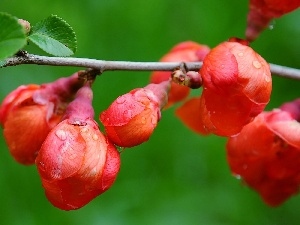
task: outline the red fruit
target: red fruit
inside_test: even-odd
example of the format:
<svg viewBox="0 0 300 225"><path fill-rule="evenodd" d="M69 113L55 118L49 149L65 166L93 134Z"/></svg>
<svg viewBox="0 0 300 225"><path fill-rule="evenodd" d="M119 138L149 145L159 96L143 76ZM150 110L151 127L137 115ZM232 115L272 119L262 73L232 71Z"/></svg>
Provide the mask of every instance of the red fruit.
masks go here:
<svg viewBox="0 0 300 225"><path fill-rule="evenodd" d="M93 119L94 113L91 103L92 99L92 93L90 87L86 86L79 90L74 101L69 104L63 121L58 124L49 134L43 144L36 159L36 163L47 198L54 206L64 210L73 210L82 207L109 188L115 180L120 167L120 157L118 152L115 147L100 131L97 124Z"/></svg>
<svg viewBox="0 0 300 225"><path fill-rule="evenodd" d="M247 21L246 38L251 41L255 40L262 30L264 30L269 24L272 19L277 18L296 9L300 6L300 0L250 0L249 11Z"/></svg>
<svg viewBox="0 0 300 225"><path fill-rule="evenodd" d="M143 88L138 88L133 90L126 94L119 97L112 103L108 109L100 114L100 119L104 126L108 138L115 144L122 147L132 147L141 144L149 139L161 116L161 110L167 101L167 92L169 88L169 82L167 81L158 84L150 84Z"/></svg>
<svg viewBox="0 0 300 225"><path fill-rule="evenodd" d="M195 42L190 41L186 41L178 44L170 50L170 52L163 56L160 61L165 62L193 62L202 61L210 50L208 46L199 44ZM169 94L167 107L169 107L175 103L181 101L187 97L190 91L190 88L172 82ZM171 77L171 72L165 71L156 71L151 74L150 81L152 83L158 83L169 80Z"/></svg>
<svg viewBox="0 0 300 225"><path fill-rule="evenodd" d="M268 112L264 112L259 115L250 123L243 128L239 135L229 138L227 145L227 157L232 173L242 178L246 184L258 192L266 203L271 206L277 206L281 204L291 196L298 193L300 185L300 125L297 121L300 117L300 113L295 117L291 112L278 109ZM292 102L296 107L300 108L299 103Z"/></svg>
<svg viewBox="0 0 300 225"><path fill-rule="evenodd" d="M79 80L77 73L68 78L62 78L52 83L41 85L22 85L12 92L4 99L0 109L0 122L4 130L4 136L10 152L16 161L22 164L27 165L33 164L37 153L50 130L57 124L58 124L63 114L66 105L74 95L76 91L83 82Z"/></svg>
<svg viewBox="0 0 300 225"><path fill-rule="evenodd" d="M269 101L272 87L272 83L270 69L267 62L251 48L236 42L224 42L216 47L208 54L204 60L203 65L200 71L203 81L203 90L200 103L200 113L202 132L204 134L213 133L222 136L230 136L239 133L243 126L248 123L263 110Z"/></svg>

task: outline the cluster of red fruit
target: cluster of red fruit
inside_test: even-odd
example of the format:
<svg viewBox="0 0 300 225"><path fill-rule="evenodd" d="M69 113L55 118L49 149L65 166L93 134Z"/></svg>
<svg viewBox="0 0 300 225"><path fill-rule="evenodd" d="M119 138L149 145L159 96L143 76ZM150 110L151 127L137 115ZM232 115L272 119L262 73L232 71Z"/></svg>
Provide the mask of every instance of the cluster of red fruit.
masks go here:
<svg viewBox="0 0 300 225"><path fill-rule="evenodd" d="M150 84L144 88L138 88L120 97L105 111L100 114L100 119L106 128L106 136L101 132L97 123L94 119L94 111L92 105L93 94L91 87L92 81L83 78L84 71L80 71L66 78L61 78L51 83L40 85L22 85L8 95L4 100L0 109L0 122L4 130L4 136L11 154L15 160L24 165L36 164L47 197L54 206L64 210L70 210L80 208L105 191L113 184L119 171L120 165L120 155L115 146L130 147L140 144L148 139L160 118L160 111L167 99L167 91L169 87L169 82L163 82L159 84Z"/></svg>
<svg viewBox="0 0 300 225"><path fill-rule="evenodd" d="M105 191L113 184L120 169L120 154L115 146L132 147L148 140L161 117L161 110L181 101L185 101L176 111L176 115L191 129L203 135L212 134L228 137L228 161L233 173L242 177L247 184L259 192L265 201L271 205L278 205L291 195L297 192L300 182L300 175L297 164L300 158L299 120L300 116L300 105L299 100L285 105L271 112L262 112L270 99L272 82L269 64L249 46L247 41L231 39L210 50L207 46L189 41L176 45L161 61L190 62L204 61L200 72L190 71L180 68L172 73L160 71L153 72L150 79L151 83L143 88L137 88L117 98L105 112L100 113L99 118L105 129L105 133L101 132L97 123L94 119L92 84L93 80L83 79L85 71L80 71L66 78L61 78L51 83L40 85L24 85L17 88L4 99L0 109L0 123L4 130L4 136L10 151L15 160L26 165L36 164L47 197L54 206L64 210L71 210L80 208ZM187 99L191 88L198 88L203 87L202 96ZM252 30L247 36L248 41L254 39ZM279 15L263 13L265 16L274 17ZM260 1L250 1L252 6Z"/></svg>
<svg viewBox="0 0 300 225"><path fill-rule="evenodd" d="M241 179L249 186L258 192L264 201L271 206L277 206L281 204L291 196L298 193L300 185L300 170L298 164L300 160L300 99L284 104L278 109L274 109L270 112L263 111L269 101L272 87L269 66L264 59L247 46L245 41L233 39L232 41L224 42L210 51L207 46L199 45L195 48L196 43L186 42L179 45L181 52L185 47L184 59L178 57L177 46L161 60L168 61L188 60L192 61L203 60L203 65L199 72L201 76L203 89L201 96L187 99L189 88L173 83L169 94L169 104L186 100L183 104L176 109L176 114L180 120L192 130L202 135L206 135L210 133L221 136L228 137L227 150L227 159L232 173ZM163 77L167 77L164 72L154 72L151 80L155 82ZM197 58L200 54L204 58ZM180 97L175 94L181 92ZM194 59L190 56L194 53Z"/></svg>

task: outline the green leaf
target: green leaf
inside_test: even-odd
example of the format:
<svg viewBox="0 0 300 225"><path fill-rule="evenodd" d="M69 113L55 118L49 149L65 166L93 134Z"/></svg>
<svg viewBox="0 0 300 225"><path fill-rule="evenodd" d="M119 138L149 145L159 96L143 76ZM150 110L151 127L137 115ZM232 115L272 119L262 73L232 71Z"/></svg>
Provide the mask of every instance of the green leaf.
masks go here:
<svg viewBox="0 0 300 225"><path fill-rule="evenodd" d="M24 28L19 24L17 18L14 17L6 13L0 12L0 60L9 57L13 55L25 46L27 42Z"/></svg>
<svg viewBox="0 0 300 225"><path fill-rule="evenodd" d="M51 16L39 22L33 27L28 39L38 46L43 50L48 53L55 56L69 56L75 53L77 47L77 43L75 34L71 26L62 19L55 15L51 15Z"/></svg>

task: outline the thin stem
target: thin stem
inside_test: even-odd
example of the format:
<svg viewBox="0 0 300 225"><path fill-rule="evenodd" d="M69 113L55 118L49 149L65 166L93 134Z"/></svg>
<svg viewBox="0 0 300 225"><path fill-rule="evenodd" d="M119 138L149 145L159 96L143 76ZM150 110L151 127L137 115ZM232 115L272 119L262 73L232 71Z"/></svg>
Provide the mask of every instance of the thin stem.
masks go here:
<svg viewBox="0 0 300 225"><path fill-rule="evenodd" d="M102 72L109 70L120 70L143 71L171 71L175 68L180 66L183 62L140 62L118 61L111 61L91 59L86 58L58 57L52 57L42 56L30 54L25 54L27 55L18 56L6 59L6 63L0 67L14 66L22 64L52 65L53 66L70 66L90 68L98 69ZM199 70L202 64L201 62L197 62L193 63L187 63L188 70Z"/></svg>
<svg viewBox="0 0 300 225"><path fill-rule="evenodd" d="M270 70L272 74L275 74L279 76L295 79L300 79L300 69L292 68L284 66L274 64L270 63Z"/></svg>
<svg viewBox="0 0 300 225"><path fill-rule="evenodd" d="M42 56L25 53L19 56L17 56L6 59L4 64L0 65L0 67L17 66L15 65L28 64L46 65L57 66L70 66L90 68L98 69L102 72L109 70L119 70L142 71L172 71L176 68L182 66L182 62L140 62L118 61L112 61L100 60L84 58L60 57L54 57ZM270 67L271 73L279 76L286 77L294 79L300 79L300 69L298 69L277 65L270 63ZM186 62L185 64L187 69L190 71L197 71L202 67L202 62Z"/></svg>

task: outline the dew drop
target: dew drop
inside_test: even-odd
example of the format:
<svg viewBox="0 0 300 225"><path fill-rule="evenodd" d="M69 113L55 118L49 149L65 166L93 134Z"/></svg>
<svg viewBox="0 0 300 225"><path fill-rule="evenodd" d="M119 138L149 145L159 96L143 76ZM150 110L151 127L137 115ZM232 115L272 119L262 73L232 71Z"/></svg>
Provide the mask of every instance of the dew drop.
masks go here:
<svg viewBox="0 0 300 225"><path fill-rule="evenodd" d="M242 57L244 55L243 52L240 52L239 51L238 56Z"/></svg>
<svg viewBox="0 0 300 225"><path fill-rule="evenodd" d="M70 160L74 160L77 156L77 154L71 154L69 157Z"/></svg>
<svg viewBox="0 0 300 225"><path fill-rule="evenodd" d="M55 133L58 138L63 141L66 140L67 136L66 132L63 130L57 130Z"/></svg>
<svg viewBox="0 0 300 225"><path fill-rule="evenodd" d="M116 103L121 104L123 104L126 100L127 99L123 96L121 96L116 99Z"/></svg>
<svg viewBox="0 0 300 225"><path fill-rule="evenodd" d="M252 62L252 64L255 68L260 69L262 65L261 64L259 61L256 60Z"/></svg>
<svg viewBox="0 0 300 225"><path fill-rule="evenodd" d="M88 131L88 128L87 127L83 127L82 129L81 127L81 132L84 133Z"/></svg>
<svg viewBox="0 0 300 225"><path fill-rule="evenodd" d="M141 123L144 124L146 124L146 117L142 117L141 119Z"/></svg>
<svg viewBox="0 0 300 225"><path fill-rule="evenodd" d="M91 176L96 176L97 174L97 169L95 168L93 168L90 173Z"/></svg>
<svg viewBox="0 0 300 225"><path fill-rule="evenodd" d="M151 123L154 125L158 124L157 123L157 118L153 116L151 118Z"/></svg>
<svg viewBox="0 0 300 225"><path fill-rule="evenodd" d="M132 118L132 110L125 110L123 114L124 116L124 117L128 118Z"/></svg>
<svg viewBox="0 0 300 225"><path fill-rule="evenodd" d="M271 78L270 77L265 75L265 80L266 82L270 82L271 80Z"/></svg>
<svg viewBox="0 0 300 225"><path fill-rule="evenodd" d="M241 180L242 177L240 177L242 176L237 174L233 176L235 177L235 178L239 180Z"/></svg>
<svg viewBox="0 0 300 225"><path fill-rule="evenodd" d="M93 134L92 137L95 141L99 139L98 135L97 134Z"/></svg>
<svg viewBox="0 0 300 225"><path fill-rule="evenodd" d="M122 153L125 149L125 147L116 146L119 153Z"/></svg>
<svg viewBox="0 0 300 225"><path fill-rule="evenodd" d="M45 166L43 162L39 162L40 167L42 167L44 169Z"/></svg>
<svg viewBox="0 0 300 225"><path fill-rule="evenodd" d="M268 27L270 30L273 30L275 26L276 22L275 20L272 20Z"/></svg>
<svg viewBox="0 0 300 225"><path fill-rule="evenodd" d="M51 178L56 179L60 178L61 176L61 172L59 168L54 168L51 172Z"/></svg>

